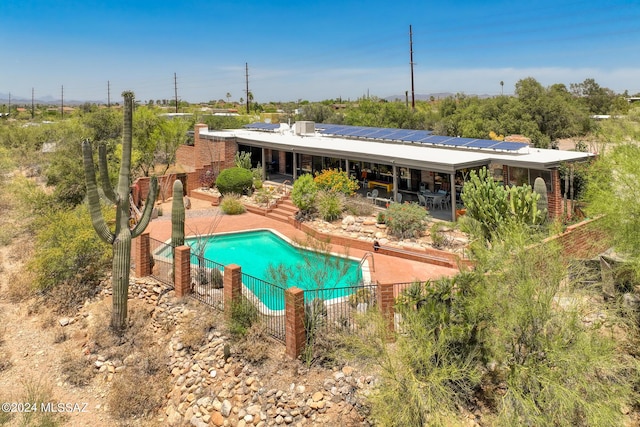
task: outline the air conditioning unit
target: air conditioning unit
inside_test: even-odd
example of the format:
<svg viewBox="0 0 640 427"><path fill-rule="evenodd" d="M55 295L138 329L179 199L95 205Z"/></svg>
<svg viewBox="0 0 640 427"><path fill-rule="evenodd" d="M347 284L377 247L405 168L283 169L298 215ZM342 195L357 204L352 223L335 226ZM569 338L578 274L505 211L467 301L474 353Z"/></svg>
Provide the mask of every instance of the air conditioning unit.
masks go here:
<svg viewBox="0 0 640 427"><path fill-rule="evenodd" d="M311 121L299 121L295 122L295 134L298 135L313 135L315 132L315 122Z"/></svg>

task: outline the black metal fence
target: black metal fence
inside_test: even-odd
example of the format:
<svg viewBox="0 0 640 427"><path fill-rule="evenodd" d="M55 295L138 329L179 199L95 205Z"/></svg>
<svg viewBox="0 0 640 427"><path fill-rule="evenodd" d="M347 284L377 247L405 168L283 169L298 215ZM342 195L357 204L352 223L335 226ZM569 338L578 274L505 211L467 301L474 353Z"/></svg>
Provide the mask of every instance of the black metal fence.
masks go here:
<svg viewBox="0 0 640 427"><path fill-rule="evenodd" d="M244 273L242 273L243 295L253 306L257 308L259 319L266 328L267 332L273 337L281 342L285 342L285 289L282 287Z"/></svg>
<svg viewBox="0 0 640 427"><path fill-rule="evenodd" d="M174 284L173 269L173 248L170 244L151 238L149 240L151 261L151 276L157 280L173 288Z"/></svg>
<svg viewBox="0 0 640 427"><path fill-rule="evenodd" d="M309 290L304 290L305 312L306 320L313 323L315 327L319 327L329 331L338 331L353 332L357 331L357 316L376 306L377 302L377 284L363 284L358 286Z"/></svg>
<svg viewBox="0 0 640 427"><path fill-rule="evenodd" d="M204 303L221 311L224 310L223 279L224 275L224 265L207 259L192 253L190 262L191 266L191 291L190 295L194 298Z"/></svg>

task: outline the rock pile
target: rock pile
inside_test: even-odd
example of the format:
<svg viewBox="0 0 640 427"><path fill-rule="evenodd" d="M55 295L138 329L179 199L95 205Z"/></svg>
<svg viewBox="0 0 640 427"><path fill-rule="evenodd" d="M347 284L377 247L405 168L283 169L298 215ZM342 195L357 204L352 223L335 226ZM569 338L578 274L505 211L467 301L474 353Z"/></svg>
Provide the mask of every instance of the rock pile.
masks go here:
<svg viewBox="0 0 640 427"><path fill-rule="evenodd" d="M161 425L176 426L190 425L199 427L208 426L323 426L327 425L366 426L371 425L367 418L368 410L364 400L378 382L374 376L360 375L352 366L345 366L338 370L313 371L316 381L306 381L309 370L294 362L298 367L297 374L292 376L290 372L278 371L282 378L270 378L265 376L260 367L247 362L241 354L231 354L229 338L219 331L211 331L205 339L205 343L195 350L185 345L185 335L189 327L188 321L195 315L211 315L203 305L201 310L188 307L162 285L150 278L131 280L129 298L141 299L154 306L151 316L153 329L160 334L171 330L167 345L168 363L172 386L167 395L167 401L157 420ZM109 381L128 366L128 361L107 360L102 356L93 354L91 358L93 365ZM110 289L106 288L102 294L110 295ZM281 386L286 375L289 381L285 380L286 386Z"/></svg>

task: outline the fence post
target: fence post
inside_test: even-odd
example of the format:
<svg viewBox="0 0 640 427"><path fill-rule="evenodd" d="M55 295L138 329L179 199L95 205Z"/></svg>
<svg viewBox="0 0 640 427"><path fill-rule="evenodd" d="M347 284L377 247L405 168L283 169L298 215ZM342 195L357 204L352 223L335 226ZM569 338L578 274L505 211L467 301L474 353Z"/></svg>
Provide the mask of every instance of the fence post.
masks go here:
<svg viewBox="0 0 640 427"><path fill-rule="evenodd" d="M285 290L285 334L286 352L287 356L295 359L301 354L306 342L306 336L304 324L305 309L304 304L304 291L296 287L292 287Z"/></svg>
<svg viewBox="0 0 640 427"><path fill-rule="evenodd" d="M387 321L387 328L389 333L388 340L393 341L394 326L395 324L394 320L395 314L394 306L395 302L394 291L394 284L378 284L377 301L378 306L383 316Z"/></svg>
<svg viewBox="0 0 640 427"><path fill-rule="evenodd" d="M182 297L188 295L191 290L191 277L190 254L190 247L185 245L174 248L174 286L176 297Z"/></svg>
<svg viewBox="0 0 640 427"><path fill-rule="evenodd" d="M134 250L135 273L137 277L145 277L151 275L150 250L150 236L148 232L144 232L133 240L134 244Z"/></svg>
<svg viewBox="0 0 640 427"><path fill-rule="evenodd" d="M232 313L232 307L235 301L236 301L241 297L242 291L242 277L241 268L239 265L231 264L224 267L223 287L224 309L225 316L228 320L231 319Z"/></svg>

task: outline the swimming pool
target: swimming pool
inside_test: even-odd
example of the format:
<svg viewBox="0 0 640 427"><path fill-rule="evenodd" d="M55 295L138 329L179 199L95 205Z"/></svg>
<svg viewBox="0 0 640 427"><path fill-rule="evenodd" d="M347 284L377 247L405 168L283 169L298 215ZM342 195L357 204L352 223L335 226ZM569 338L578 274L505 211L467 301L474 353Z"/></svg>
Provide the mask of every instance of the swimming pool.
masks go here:
<svg viewBox="0 0 640 427"><path fill-rule="evenodd" d="M347 296L350 290L346 288L358 285L363 281L363 275L357 260L343 256L313 251L293 245L272 230L253 230L241 232L219 234L197 238L189 238L184 242L192 248L194 257L201 251L204 258L223 265L236 264L241 266L243 273L276 285L283 289L294 286L304 290L323 289L322 298L328 300ZM284 310L284 293L282 290L282 298L262 297L263 289L258 289L258 285L250 281L243 285L255 295L268 310ZM278 289L270 288L270 291L280 293ZM194 258L192 264L197 263L197 258Z"/></svg>

